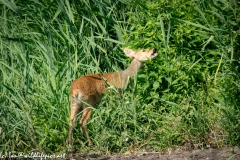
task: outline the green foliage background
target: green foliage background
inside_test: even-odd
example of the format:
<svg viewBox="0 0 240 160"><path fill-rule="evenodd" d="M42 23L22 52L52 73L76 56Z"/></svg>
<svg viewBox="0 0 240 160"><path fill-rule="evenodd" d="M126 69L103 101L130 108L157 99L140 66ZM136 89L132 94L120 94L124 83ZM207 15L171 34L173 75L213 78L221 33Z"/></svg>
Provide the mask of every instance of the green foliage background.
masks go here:
<svg viewBox="0 0 240 160"><path fill-rule="evenodd" d="M49 152L63 152L67 150L67 146L69 111L69 88L71 81L80 76L89 73L98 73L123 70L131 62L123 55L122 48L127 47L135 49L157 47L159 55L157 59L147 62L137 76L133 79L121 98L114 90L110 90L92 116L87 126L90 136L95 145L90 149L77 123L74 132L74 148L80 152L97 151L102 153L123 152L130 150L163 150L188 145L203 147L219 147L227 145L240 145L240 69L239 65L240 57L240 3L236 0L153 0L121 0L117 1L105 0L62 0L58 1L50 0L20 0L16 1L0 0L0 118L0 151L5 152L13 151L20 152L39 151Z"/></svg>

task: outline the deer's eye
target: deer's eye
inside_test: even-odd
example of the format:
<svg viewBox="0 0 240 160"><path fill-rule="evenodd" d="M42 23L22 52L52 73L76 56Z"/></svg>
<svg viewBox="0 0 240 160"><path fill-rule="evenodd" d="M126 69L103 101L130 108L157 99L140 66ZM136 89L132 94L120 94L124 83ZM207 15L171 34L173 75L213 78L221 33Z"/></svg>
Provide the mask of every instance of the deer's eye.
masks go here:
<svg viewBox="0 0 240 160"><path fill-rule="evenodd" d="M145 50L141 50L144 52L145 52Z"/></svg>

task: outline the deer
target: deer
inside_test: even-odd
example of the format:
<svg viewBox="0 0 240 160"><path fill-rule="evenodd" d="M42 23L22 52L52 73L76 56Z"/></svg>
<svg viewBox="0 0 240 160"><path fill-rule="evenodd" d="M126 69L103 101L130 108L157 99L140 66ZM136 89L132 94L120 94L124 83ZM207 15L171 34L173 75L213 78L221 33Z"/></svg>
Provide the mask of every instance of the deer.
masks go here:
<svg viewBox="0 0 240 160"><path fill-rule="evenodd" d="M156 48L150 49L143 49L136 51L125 47L124 52L128 58L129 56L132 60L129 66L125 70L118 72L111 72L100 74L88 74L80 77L74 80L71 85L70 90L70 111L69 134L69 152L72 148L73 138L73 128L78 114L82 111L82 116L80 120L80 126L84 135L86 138L90 147L93 144L89 137L88 133L86 129L86 124L92 113L92 108L96 108L101 101L103 95L107 92L109 84L110 84L120 91L124 89L125 85L129 84L128 78L133 78L135 74L139 71L142 66L144 61L155 58L158 54Z"/></svg>

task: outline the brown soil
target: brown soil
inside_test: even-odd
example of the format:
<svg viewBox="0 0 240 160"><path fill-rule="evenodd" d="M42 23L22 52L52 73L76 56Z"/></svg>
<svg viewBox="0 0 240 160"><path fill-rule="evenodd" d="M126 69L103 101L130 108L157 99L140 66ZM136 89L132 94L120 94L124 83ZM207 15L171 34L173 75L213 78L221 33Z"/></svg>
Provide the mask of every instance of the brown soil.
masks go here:
<svg viewBox="0 0 240 160"><path fill-rule="evenodd" d="M233 160L240 160L240 149L237 147L222 147L224 148L213 149L193 150L189 151L185 151L178 149L174 151L166 153L152 152L135 152L122 154L106 155L99 155L95 154L87 155L75 154L71 157L74 157L69 159L74 160L157 160L155 159L164 160L228 160L226 159Z"/></svg>

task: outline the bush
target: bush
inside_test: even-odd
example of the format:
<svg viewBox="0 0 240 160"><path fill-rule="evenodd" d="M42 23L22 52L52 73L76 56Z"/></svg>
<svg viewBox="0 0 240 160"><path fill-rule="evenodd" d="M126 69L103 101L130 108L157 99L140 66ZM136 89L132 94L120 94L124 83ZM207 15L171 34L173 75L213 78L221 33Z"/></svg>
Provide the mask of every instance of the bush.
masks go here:
<svg viewBox="0 0 240 160"><path fill-rule="evenodd" d="M1 117L0 126L0 148L3 153L11 151L20 152L36 151L47 152L64 152L67 148L69 109L69 87L73 79L88 73L98 73L123 70L131 62L123 56L122 49L127 46L134 49L145 48L158 48L159 58L147 62L137 76L133 79L121 98L114 90L110 90L94 113L87 126L90 136L94 143L93 151L105 152L124 152L128 150L162 150L190 144L202 147L206 146L217 147L228 145L239 145L240 111L239 106L240 102L239 49L240 32L239 27L239 4L236 0L226 1L193 1L185 0L133 1L123 0L114 2L110 1L35 1L14 1L1 1L0 37L0 78L0 105L0 113ZM77 124L74 130L74 147L82 152L88 152L86 140Z"/></svg>

